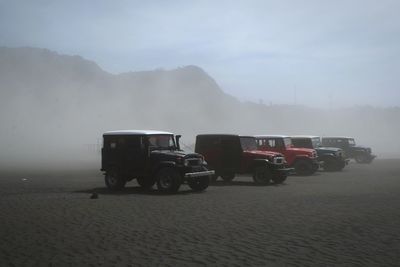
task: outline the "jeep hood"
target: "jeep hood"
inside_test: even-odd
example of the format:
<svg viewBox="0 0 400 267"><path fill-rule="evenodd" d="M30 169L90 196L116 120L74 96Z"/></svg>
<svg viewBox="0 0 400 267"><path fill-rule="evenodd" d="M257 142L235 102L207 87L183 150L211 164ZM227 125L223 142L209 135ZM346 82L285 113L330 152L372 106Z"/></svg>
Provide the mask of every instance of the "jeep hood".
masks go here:
<svg viewBox="0 0 400 267"><path fill-rule="evenodd" d="M355 146L351 146L352 149L359 150L370 150L370 148L365 146L357 145Z"/></svg>
<svg viewBox="0 0 400 267"><path fill-rule="evenodd" d="M287 147L286 150L295 152L296 154L307 153L312 154L314 150L314 149L305 148L301 148Z"/></svg>
<svg viewBox="0 0 400 267"><path fill-rule="evenodd" d="M201 155L197 153L194 153L177 150L154 150L150 152L152 153L150 154L161 154L173 157L180 157L184 158L197 157L201 157Z"/></svg>
<svg viewBox="0 0 400 267"><path fill-rule="evenodd" d="M318 152L316 153L324 153L337 152L342 150L341 148L329 147L319 147L314 149Z"/></svg>
<svg viewBox="0 0 400 267"><path fill-rule="evenodd" d="M260 156L264 158L270 158L278 156L284 157L283 156L281 153L270 151L252 150L253 151L246 150L242 152L247 155L255 157Z"/></svg>

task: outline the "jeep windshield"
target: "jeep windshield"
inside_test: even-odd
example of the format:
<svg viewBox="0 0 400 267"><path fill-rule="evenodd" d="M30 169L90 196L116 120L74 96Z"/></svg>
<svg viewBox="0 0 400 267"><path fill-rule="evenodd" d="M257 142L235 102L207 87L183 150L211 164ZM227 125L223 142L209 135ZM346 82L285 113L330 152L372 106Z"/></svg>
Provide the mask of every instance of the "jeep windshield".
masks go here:
<svg viewBox="0 0 400 267"><path fill-rule="evenodd" d="M240 141L242 149L246 151L246 150L249 151L257 150L257 146L255 138L251 137L240 137Z"/></svg>
<svg viewBox="0 0 400 267"><path fill-rule="evenodd" d="M290 137L285 137L284 139L283 137L284 146L287 147L291 147L292 145L292 141Z"/></svg>
<svg viewBox="0 0 400 267"><path fill-rule="evenodd" d="M348 139L348 142L349 146L355 146L356 145L355 140L351 138L352 139Z"/></svg>
<svg viewBox="0 0 400 267"><path fill-rule="evenodd" d="M317 148L321 146L321 142L319 137L316 137L311 139L312 143L312 147L315 148Z"/></svg>
<svg viewBox="0 0 400 267"><path fill-rule="evenodd" d="M176 150L175 141L172 135L149 135L148 138L149 148L152 150Z"/></svg>

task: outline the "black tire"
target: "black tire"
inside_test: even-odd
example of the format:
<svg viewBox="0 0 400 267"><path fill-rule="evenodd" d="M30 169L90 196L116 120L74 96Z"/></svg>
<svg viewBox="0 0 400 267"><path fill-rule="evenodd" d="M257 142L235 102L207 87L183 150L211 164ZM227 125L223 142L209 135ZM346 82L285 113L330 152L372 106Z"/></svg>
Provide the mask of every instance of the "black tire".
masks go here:
<svg viewBox="0 0 400 267"><path fill-rule="evenodd" d="M296 173L297 174L303 176L312 175L315 171L314 167L313 169L313 165L309 160L301 159L295 162L294 166Z"/></svg>
<svg viewBox="0 0 400 267"><path fill-rule="evenodd" d="M346 165L346 162L344 161L340 161L338 164L339 169L338 170L338 171L342 171Z"/></svg>
<svg viewBox="0 0 400 267"><path fill-rule="evenodd" d="M189 180L188 179L188 184L190 188L194 191L203 191L209 186L210 182L210 177L208 176L202 177L196 177Z"/></svg>
<svg viewBox="0 0 400 267"><path fill-rule="evenodd" d="M359 163L364 164L368 164L372 162L373 158L372 158L368 155L361 153L359 155L358 153L355 157L356 162Z"/></svg>
<svg viewBox="0 0 400 267"><path fill-rule="evenodd" d="M324 160L324 164L323 165L324 171L331 172L341 170L339 164L340 166L340 162L337 160L330 158L328 158Z"/></svg>
<svg viewBox="0 0 400 267"><path fill-rule="evenodd" d="M366 159L366 155L362 153L358 153L360 154L356 154L355 157L355 161L358 163L364 163Z"/></svg>
<svg viewBox="0 0 400 267"><path fill-rule="evenodd" d="M181 187L182 181L181 176L178 171L174 169L169 167L164 167L166 168L161 168L156 174L157 187L160 192L167 193L176 193L179 189L180 185Z"/></svg>
<svg viewBox="0 0 400 267"><path fill-rule="evenodd" d="M273 183L276 184L280 184L284 182L287 178L287 175L285 174L280 173L275 175L272 178Z"/></svg>
<svg viewBox="0 0 400 267"><path fill-rule="evenodd" d="M268 167L256 167L253 173L253 181L257 184L265 184L263 185L269 184L273 175L271 171Z"/></svg>
<svg viewBox="0 0 400 267"><path fill-rule="evenodd" d="M149 189L154 186L154 184L157 182L151 177L140 177L136 179L138 184L144 189Z"/></svg>
<svg viewBox="0 0 400 267"><path fill-rule="evenodd" d="M226 172L222 174L221 173L221 178L226 182L231 182L235 177L235 173L231 172Z"/></svg>
<svg viewBox="0 0 400 267"><path fill-rule="evenodd" d="M126 183L126 178L119 174L115 171L107 171L105 175L105 183L108 189L113 190L120 190L124 188Z"/></svg>

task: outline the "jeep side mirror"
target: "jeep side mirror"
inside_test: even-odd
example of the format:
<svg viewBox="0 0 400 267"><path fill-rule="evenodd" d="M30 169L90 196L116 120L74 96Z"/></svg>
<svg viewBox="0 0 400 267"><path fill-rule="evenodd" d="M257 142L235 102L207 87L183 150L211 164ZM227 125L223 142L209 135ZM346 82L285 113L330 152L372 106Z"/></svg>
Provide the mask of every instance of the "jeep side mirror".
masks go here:
<svg viewBox="0 0 400 267"><path fill-rule="evenodd" d="M177 135L175 136L177 149L180 150L180 145L179 141L181 137L181 135Z"/></svg>

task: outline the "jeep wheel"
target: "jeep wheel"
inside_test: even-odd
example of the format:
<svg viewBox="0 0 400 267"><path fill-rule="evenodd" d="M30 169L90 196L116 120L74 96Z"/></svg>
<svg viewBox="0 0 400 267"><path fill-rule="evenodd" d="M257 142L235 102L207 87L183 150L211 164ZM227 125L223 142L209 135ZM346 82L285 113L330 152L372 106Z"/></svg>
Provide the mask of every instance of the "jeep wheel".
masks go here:
<svg viewBox="0 0 400 267"><path fill-rule="evenodd" d="M254 170L253 177L253 181L258 184L269 184L272 176L271 170L266 167L258 167Z"/></svg>
<svg viewBox="0 0 400 267"><path fill-rule="evenodd" d="M356 162L359 163L363 163L365 161L366 157L364 154L357 154L355 157Z"/></svg>
<svg viewBox="0 0 400 267"><path fill-rule="evenodd" d="M222 174L221 173L221 178L226 182L230 182L234 179L235 175L235 173L231 172L226 172Z"/></svg>
<svg viewBox="0 0 400 267"><path fill-rule="evenodd" d="M114 171L110 171L105 173L105 183L109 190L120 190L124 188L126 183L126 179L121 175Z"/></svg>
<svg viewBox="0 0 400 267"><path fill-rule="evenodd" d="M301 175L311 175L315 172L312 163L308 160L300 159L302 160L298 160L294 165L294 169L295 167L296 174Z"/></svg>
<svg viewBox="0 0 400 267"><path fill-rule="evenodd" d="M209 185L210 181L210 179L207 175L206 177L196 177L192 179L188 180L188 184L190 188L194 191L202 191L206 189Z"/></svg>
<svg viewBox="0 0 400 267"><path fill-rule="evenodd" d="M357 154L355 157L355 159L357 163L361 163L368 164L372 162L373 158L372 158L365 154Z"/></svg>
<svg viewBox="0 0 400 267"><path fill-rule="evenodd" d="M284 182L286 180L287 176L286 174L276 174L276 175L272 177L272 180L274 184L280 184Z"/></svg>
<svg viewBox="0 0 400 267"><path fill-rule="evenodd" d="M324 171L328 172L337 171L339 167L338 168L338 163L340 163L336 160L331 158L326 158L328 159L325 159L323 163L323 167Z"/></svg>
<svg viewBox="0 0 400 267"><path fill-rule="evenodd" d="M338 171L342 171L345 166L345 162L341 160L337 159L328 159L326 160L325 160L323 165L324 171L331 172Z"/></svg>
<svg viewBox="0 0 400 267"><path fill-rule="evenodd" d="M138 184L144 189L149 189L154 186L155 182L155 180L151 177L139 177L136 179Z"/></svg>
<svg viewBox="0 0 400 267"><path fill-rule="evenodd" d="M167 193L176 193L181 185L181 177L180 175L175 169L166 167L159 170L156 175L157 187L160 192Z"/></svg>

